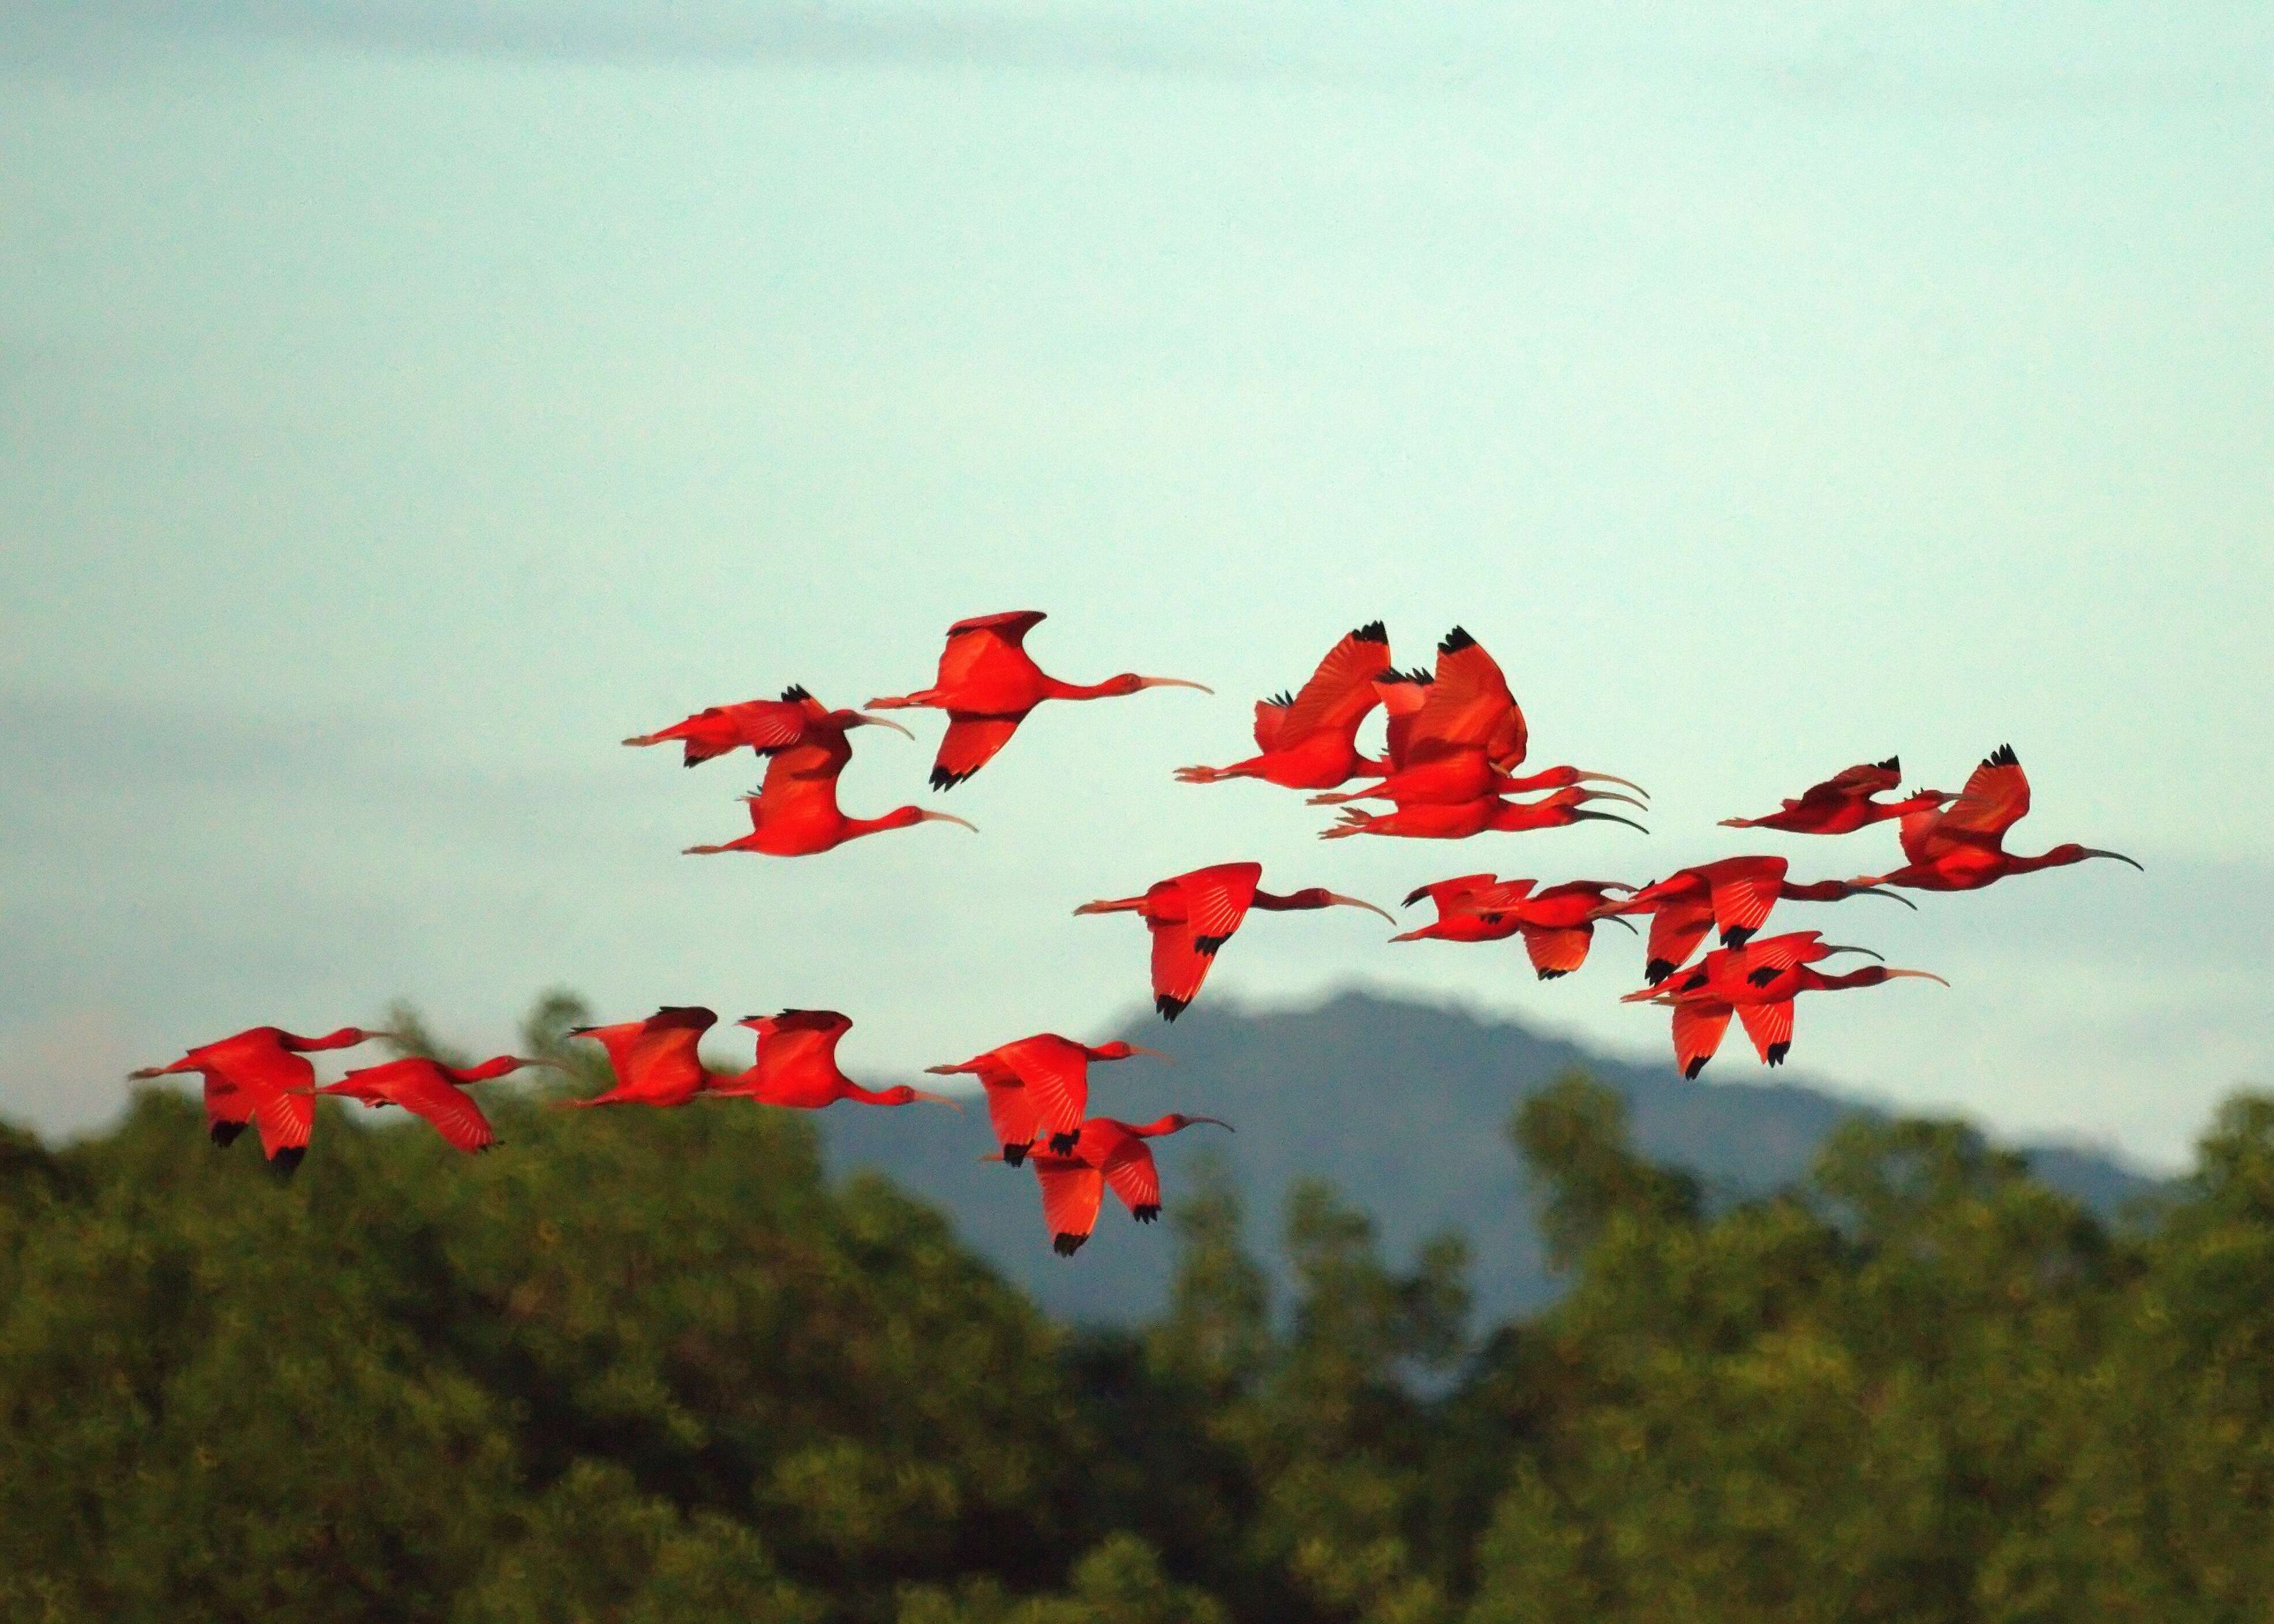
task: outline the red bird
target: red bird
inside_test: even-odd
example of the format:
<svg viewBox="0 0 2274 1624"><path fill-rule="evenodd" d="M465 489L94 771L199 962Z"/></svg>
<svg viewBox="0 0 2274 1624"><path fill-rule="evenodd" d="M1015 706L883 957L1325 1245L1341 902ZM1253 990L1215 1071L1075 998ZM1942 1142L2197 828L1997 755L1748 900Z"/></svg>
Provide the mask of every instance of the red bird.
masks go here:
<svg viewBox="0 0 2274 1624"><path fill-rule="evenodd" d="M191 1050L171 1064L138 1069L129 1075L137 1081L168 1075L196 1073L201 1076L204 1108L210 1138L220 1148L232 1144L248 1122L256 1124L266 1158L288 1176L303 1159L314 1120L313 1068L303 1054L355 1046L373 1039L393 1039L394 1033L349 1026L319 1037L300 1037L272 1026L259 1026Z"/></svg>
<svg viewBox="0 0 2274 1624"><path fill-rule="evenodd" d="M1899 758L1892 757L1879 763L1854 766L1807 789L1800 798L1784 798L1780 812L1758 818L1721 820L1721 827L1772 829L1797 834L1832 835L1849 833L1876 822L1931 810L1954 797L1945 792L1924 789L1901 800L1883 802L1871 798L1876 793L1894 791L1901 782Z"/></svg>
<svg viewBox="0 0 2274 1624"><path fill-rule="evenodd" d="M1962 793L1945 810L1918 810L1903 818L1900 835L1907 865L1888 873L1857 880L1857 886L1890 885L1945 892L1977 889L2009 876L2102 857L2122 861L2138 869L2142 865L2120 853L2065 842L2036 857L2013 855L2002 850L2004 835L2030 809L2029 784L2009 744L1984 759L1969 779Z"/></svg>
<svg viewBox="0 0 2274 1624"><path fill-rule="evenodd" d="M1142 1126L1103 1117L1082 1122L1069 1152L1037 1151L1030 1159L1041 1187L1045 1220L1057 1254L1067 1258L1078 1251L1095 1228L1104 1187L1109 1183L1139 1223L1152 1223L1162 1209L1158 1170L1146 1138L1171 1134L1199 1123L1231 1127L1212 1117L1172 1113ZM1006 1155L996 1154L982 1159L1008 1159Z"/></svg>
<svg viewBox="0 0 2274 1624"><path fill-rule="evenodd" d="M872 1106L899 1107L920 1099L944 1104L960 1113L960 1104L945 1096L902 1085L875 1091L852 1082L839 1069L834 1056L839 1042L854 1023L840 1012L788 1008L772 1016L748 1016L737 1023L758 1034L754 1065L734 1076L714 1079L711 1091L720 1097L750 1097L764 1104L803 1109L821 1109L842 1099Z"/></svg>
<svg viewBox="0 0 2274 1624"><path fill-rule="evenodd" d="M1915 908L1908 900L1867 882L1824 881L1801 885L1786 880L1788 864L1782 857L1752 856L1727 858L1681 870L1634 893L1623 901L1606 903L1597 916L1652 914L1645 978L1655 986L1684 962L1710 929L1718 924L1725 947L1740 947L1759 929L1778 901L1832 902L1863 894L1884 896Z"/></svg>
<svg viewBox="0 0 2274 1624"><path fill-rule="evenodd" d="M1489 874L1475 874L1419 888L1404 899L1408 908L1426 895L1436 904L1439 916L1435 923L1394 936L1391 940L1440 940L1460 942L1495 941L1520 932L1538 979L1558 978L1584 963L1593 938L1593 922L1610 891L1631 891L1633 888L1613 882L1576 880L1535 891L1535 880L1501 880ZM1635 928L1622 918L1615 921L1631 932Z"/></svg>
<svg viewBox="0 0 2274 1624"><path fill-rule="evenodd" d="M555 1061L503 1054L471 1068L452 1067L425 1057L406 1057L377 1066L350 1070L338 1082L316 1088L314 1094L355 1099L368 1107L399 1106L430 1122L448 1143L463 1152L480 1152L499 1144L486 1118L464 1091L466 1085L503 1076L524 1067L558 1068Z"/></svg>
<svg viewBox="0 0 2274 1624"><path fill-rule="evenodd" d="M1118 1040L1094 1047L1045 1032L1002 1045L962 1063L927 1068L930 1075L975 1075L984 1090L990 1121L1005 1162L1017 1167L1037 1138L1047 1129L1050 1150L1063 1155L1070 1152L1087 1110L1088 1065L1094 1061L1112 1061L1140 1054L1168 1060L1156 1051Z"/></svg>
<svg viewBox="0 0 2274 1624"><path fill-rule="evenodd" d="M1713 951L1676 985L1650 986L1625 996L1623 1001L1650 1001L1672 1009L1675 1055L1685 1078L1695 1080L1716 1050L1733 1011L1738 1015L1766 1066L1781 1065L1792 1042L1794 1000L1801 992L1843 990L1879 985L1894 978L1918 978L1949 984L1931 972L1873 965L1846 975L1827 976L1811 967L1814 961L1839 953L1871 950L1822 943L1819 933L1807 932L1760 940L1743 947Z"/></svg>
<svg viewBox="0 0 2274 1624"><path fill-rule="evenodd" d="M1156 1010L1172 1023L1196 996L1220 948L1235 933L1251 907L1275 911L1317 910L1332 904L1365 908L1396 924L1394 918L1369 903L1314 888L1281 896L1260 890L1261 864L1243 862L1215 865L1156 882L1142 896L1088 903L1073 910L1076 916L1126 911L1140 913L1152 935L1151 977Z"/></svg>
<svg viewBox="0 0 2274 1624"><path fill-rule="evenodd" d="M1616 821L1648 833L1642 826L1619 815L1586 809L1586 803L1607 798L1641 806L1640 801L1612 792L1569 787L1534 802L1511 802L1493 795L1456 804L1401 804L1396 811L1373 814L1345 807L1338 824L1320 833L1322 839L1337 839L1363 835L1429 839L1462 839L1487 832L1514 832L1563 827L1583 820Z"/></svg>
<svg viewBox="0 0 2274 1624"><path fill-rule="evenodd" d="M1489 796L1568 788L1585 781L1612 782L1639 790L1639 787L1609 774L1561 766L1519 778L1511 774L1529 750L1526 723L1497 663L1463 628L1454 627L1440 643L1434 674L1385 672L1375 688L1391 717L1386 755L1387 775L1368 788L1312 797L1313 804L1336 804L1368 798L1387 798L1403 806L1471 803Z"/></svg>
<svg viewBox="0 0 2274 1624"><path fill-rule="evenodd" d="M747 850L776 856L804 856L827 850L856 838L929 821L945 821L975 831L975 826L953 815L907 804L875 820L845 816L837 801L838 778L851 755L843 728L816 723L802 742L775 750L759 790L742 797L749 805L753 832L727 843L685 848L690 855Z"/></svg>
<svg viewBox="0 0 2274 1624"><path fill-rule="evenodd" d="M763 757L801 744L818 744L831 749L828 735L840 738L850 729L870 725L883 726L912 739L913 736L899 723L850 709L828 711L801 685L791 685L777 701L757 700L706 708L659 732L624 738L627 746L648 746L674 741L684 742L683 766L690 767L746 745Z"/></svg>
<svg viewBox="0 0 2274 1624"><path fill-rule="evenodd" d="M560 1099L556 1105L576 1107L621 1104L681 1107L706 1089L712 1080L697 1055L701 1037L718 1019L706 1007L666 1007L644 1021L574 1028L568 1035L591 1038L604 1046L616 1085L591 1098Z"/></svg>
<svg viewBox="0 0 2274 1624"><path fill-rule="evenodd" d="M1235 778L1255 778L1291 789L1326 789L1341 784L1359 772L1387 771L1385 765L1360 757L1354 742L1358 728L1381 700L1374 681L1389 664L1389 643L1382 622L1375 621L1351 631L1329 651L1299 695L1283 694L1255 705L1254 732L1259 754L1224 767L1188 767L1175 773L1179 782L1207 783Z"/></svg>
<svg viewBox="0 0 2274 1624"><path fill-rule="evenodd" d="M945 710L951 718L930 779L934 790L945 790L973 775L1004 746L1028 714L1044 700L1081 700L1128 695L1150 687L1178 686L1212 692L1200 683L1125 673L1093 685L1069 684L1043 672L1023 649L1023 638L1045 616L1040 611L1016 611L963 620L950 627L933 687L904 696L871 699L869 709L924 707Z"/></svg>

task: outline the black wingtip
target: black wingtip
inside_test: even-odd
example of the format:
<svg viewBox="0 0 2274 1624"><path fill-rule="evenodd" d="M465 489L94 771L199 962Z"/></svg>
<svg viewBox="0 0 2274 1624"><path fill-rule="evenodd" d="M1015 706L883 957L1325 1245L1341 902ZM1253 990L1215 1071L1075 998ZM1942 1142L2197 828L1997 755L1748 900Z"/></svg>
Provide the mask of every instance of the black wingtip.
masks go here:
<svg viewBox="0 0 2274 1624"><path fill-rule="evenodd" d="M245 1123L216 1121L210 1123L208 1129L209 1138L215 1147L224 1149L231 1145L245 1129Z"/></svg>
<svg viewBox="0 0 2274 1624"><path fill-rule="evenodd" d="M976 769L956 774L936 765L930 775L930 785L934 791L946 791L973 775Z"/></svg>
<svg viewBox="0 0 2274 1624"><path fill-rule="evenodd" d="M1766 1054L1766 1064L1770 1067L1777 1067L1782 1065L1789 1048L1789 1042L1778 1042L1769 1046Z"/></svg>
<svg viewBox="0 0 2274 1624"><path fill-rule="evenodd" d="M1155 1001L1156 1010L1163 1020L1173 1023L1181 1013L1188 1007L1190 1001L1164 994L1158 994Z"/></svg>
<svg viewBox="0 0 2274 1624"><path fill-rule="evenodd" d="M1157 1220L1161 1211L1159 1204L1146 1204L1133 1208L1133 1216L1138 1223L1149 1224Z"/></svg>
<svg viewBox="0 0 2274 1624"><path fill-rule="evenodd" d="M1053 1236L1053 1250L1061 1258L1071 1258L1081 1249L1088 1237L1085 1235L1068 1234L1061 1233Z"/></svg>
<svg viewBox="0 0 2274 1624"><path fill-rule="evenodd" d="M296 1146L278 1149L270 1159L270 1167L280 1180L289 1180L305 1157L305 1147Z"/></svg>
<svg viewBox="0 0 2274 1624"><path fill-rule="evenodd" d="M1353 630L1350 635L1356 641L1386 645L1388 641L1385 624L1382 620L1376 619Z"/></svg>
<svg viewBox="0 0 2274 1624"><path fill-rule="evenodd" d="M1284 691L1267 699L1265 702L1268 706L1278 708L1291 708L1294 701L1292 691Z"/></svg>
<svg viewBox="0 0 2274 1624"><path fill-rule="evenodd" d="M1052 1153L1061 1155L1071 1154L1075 1148L1079 1137L1078 1133L1058 1133L1051 1136L1049 1144Z"/></svg>
<svg viewBox="0 0 2274 1624"><path fill-rule="evenodd" d="M1672 962L1660 959L1653 959L1647 962L1645 972L1646 983L1653 986L1658 985L1672 973L1677 966Z"/></svg>
<svg viewBox="0 0 2274 1624"><path fill-rule="evenodd" d="M1991 767L2019 767L2018 758L2012 745L2008 743L2000 745L1985 759L1983 765Z"/></svg>
<svg viewBox="0 0 2274 1624"><path fill-rule="evenodd" d="M1537 979L1543 981L1558 978L1568 974L1568 971L1560 969L1544 969L1537 971Z"/></svg>
<svg viewBox="0 0 2274 1624"><path fill-rule="evenodd" d="M1876 764L1879 769L1897 774L1899 776L1901 772L1899 756L1892 756Z"/></svg>
<svg viewBox="0 0 2274 1624"><path fill-rule="evenodd" d="M1193 948L1196 954L1205 958L1212 958L1229 940L1228 935L1217 935L1214 936L1196 935L1193 940Z"/></svg>
<svg viewBox="0 0 2274 1624"><path fill-rule="evenodd" d="M1765 987L1775 979L1779 972L1775 968L1764 966L1749 972L1746 978L1748 983L1757 987Z"/></svg>
<svg viewBox="0 0 2274 1624"><path fill-rule="evenodd" d="M1692 1059L1683 1069L1685 1080L1695 1080L1702 1071L1707 1062L1708 1056L1697 1056Z"/></svg>
<svg viewBox="0 0 2274 1624"><path fill-rule="evenodd" d="M799 703L812 698L810 692L802 684L793 684L782 691L780 697L784 702Z"/></svg>
<svg viewBox="0 0 2274 1624"><path fill-rule="evenodd" d="M1457 653L1475 645L1475 638L1462 627L1456 624L1439 643L1437 651L1442 656Z"/></svg>
<svg viewBox="0 0 2274 1624"><path fill-rule="evenodd" d="M1023 1144L1006 1144L1001 1145L1003 1159L1007 1166L1017 1167L1022 1164L1028 1153L1028 1146Z"/></svg>
<svg viewBox="0 0 2274 1624"><path fill-rule="evenodd" d="M1731 948L1742 948L1756 933L1756 927L1734 926L1721 932L1721 940L1724 947Z"/></svg>

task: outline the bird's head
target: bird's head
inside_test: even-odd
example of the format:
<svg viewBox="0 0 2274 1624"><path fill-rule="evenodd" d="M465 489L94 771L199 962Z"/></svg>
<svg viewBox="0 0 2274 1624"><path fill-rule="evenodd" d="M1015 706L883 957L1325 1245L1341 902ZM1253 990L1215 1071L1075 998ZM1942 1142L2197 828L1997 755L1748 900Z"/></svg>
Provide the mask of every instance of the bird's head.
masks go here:
<svg viewBox="0 0 2274 1624"><path fill-rule="evenodd" d="M2064 843L2049 851L2043 861L2046 866L2067 865L2090 858L2107 858L2120 861L2143 872L2142 865L2127 856L2112 850L2088 848L2074 843Z"/></svg>
<svg viewBox="0 0 2274 1624"><path fill-rule="evenodd" d="M1171 1058L1159 1051L1121 1040L1112 1040L1088 1050L1090 1060L1104 1061L1118 1061L1138 1055L1159 1059L1168 1063L1173 1063Z"/></svg>
<svg viewBox="0 0 2274 1624"><path fill-rule="evenodd" d="M1098 685L1102 693L1110 697L1127 696L1147 689L1167 687L1186 688L1213 694L1213 689L1197 682L1170 677L1143 676L1133 673L1121 673Z"/></svg>
<svg viewBox="0 0 2274 1624"><path fill-rule="evenodd" d="M919 1100L942 1104L960 1114L964 1108L960 1102L945 1095L902 1084L892 1086L880 1091L880 1103L893 1106L902 1106Z"/></svg>

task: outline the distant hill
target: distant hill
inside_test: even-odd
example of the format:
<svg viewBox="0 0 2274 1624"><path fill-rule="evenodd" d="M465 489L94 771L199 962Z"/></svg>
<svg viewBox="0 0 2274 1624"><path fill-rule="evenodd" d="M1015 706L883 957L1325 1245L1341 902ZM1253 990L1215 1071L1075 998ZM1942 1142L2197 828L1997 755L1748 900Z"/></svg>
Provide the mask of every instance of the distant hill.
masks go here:
<svg viewBox="0 0 2274 1624"><path fill-rule="evenodd" d="M1796 1179L1834 1124L1872 1108L1805 1084L1683 1081L1669 1069L1611 1060L1506 1021L1485 1021L1462 1011L1351 992L1314 1008L1277 1012L1202 1005L1169 1029L1148 1018L1122 1034L1174 1054L1174 1066L1137 1057L1093 1071L1092 1110L1140 1122L1179 1108L1220 1114L1238 1126L1236 1136L1198 1127L1157 1146L1171 1205L1181 1166L1206 1150L1228 1158L1248 1203L1251 1248L1274 1265L1285 1190L1297 1177L1321 1176L1374 1217L1388 1256L1400 1259L1427 1235L1448 1227L1466 1235L1473 1250L1478 1325L1490 1325L1547 1301L1557 1288L1543 1260L1524 1170L1502 1130L1519 1099L1576 1068L1625 1097L1639 1147L1653 1159L1689 1167L1725 1198L1766 1191ZM833 1170L874 1167L953 1214L965 1239L1054 1312L1077 1320L1127 1321L1151 1316L1164 1301L1173 1250L1168 1233L1138 1229L1110 1198L1096 1236L1074 1260L1058 1259L1046 1245L1032 1175L977 1160L984 1136L911 1135L897 1113L838 1107L820 1117ZM2038 1176L2107 1214L2155 1183L2092 1153L2060 1146L2029 1152Z"/></svg>

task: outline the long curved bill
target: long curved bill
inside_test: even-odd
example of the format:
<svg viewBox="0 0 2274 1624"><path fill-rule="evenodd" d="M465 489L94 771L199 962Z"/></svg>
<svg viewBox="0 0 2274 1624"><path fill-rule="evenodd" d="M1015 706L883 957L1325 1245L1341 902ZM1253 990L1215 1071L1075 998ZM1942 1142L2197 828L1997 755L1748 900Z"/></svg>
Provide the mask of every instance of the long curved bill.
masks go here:
<svg viewBox="0 0 2274 1624"><path fill-rule="evenodd" d="M2143 866L2123 854L2105 850L2084 848L2081 850L2083 857L2111 858L2123 862L2141 872L2144 872Z"/></svg>
<svg viewBox="0 0 2274 1624"><path fill-rule="evenodd" d="M1928 979L1947 987L1952 985L1938 974L1919 970L1903 969L1889 969L1885 973L1885 978L1888 979L1909 978Z"/></svg>
<svg viewBox="0 0 2274 1624"><path fill-rule="evenodd" d="M919 812L919 821L943 821L957 825L975 833L979 832L976 826L958 816L933 810L923 810Z"/></svg>
<svg viewBox="0 0 2274 1624"><path fill-rule="evenodd" d="M1371 911L1395 925L1397 922L1394 916L1375 905L1357 898L1328 892L1329 903L1352 906ZM1214 1119L1195 1118L1202 1121Z"/></svg>
<svg viewBox="0 0 2274 1624"><path fill-rule="evenodd" d="M1614 791L1588 790L1584 792L1585 799L1590 802L1600 800L1610 800L1636 806L1640 809L1648 810L1645 803L1632 797L1619 794Z"/></svg>
<svg viewBox="0 0 2274 1624"><path fill-rule="evenodd" d="M1227 1131L1236 1131L1230 1123L1209 1116L1194 1115L1186 1117L1185 1126L1204 1123L1223 1127Z"/></svg>
<svg viewBox="0 0 2274 1624"><path fill-rule="evenodd" d="M962 1114L964 1107L961 1102L944 1095L928 1091L911 1088L912 1098L945 1105Z"/></svg>
<svg viewBox="0 0 2274 1624"><path fill-rule="evenodd" d="M1608 782L1633 790L1646 798L1650 796L1650 792L1638 784L1613 774L1586 769L1575 769L1576 777L1582 782Z"/></svg>
<svg viewBox="0 0 2274 1624"><path fill-rule="evenodd" d="M1603 820L1619 822L1646 835L1650 832L1645 827L1622 815L1583 808L1573 809L1570 815L1576 820Z"/></svg>
<svg viewBox="0 0 2274 1624"><path fill-rule="evenodd" d="M1213 695L1215 691L1203 684L1189 680L1164 677L1141 677L1139 684L1141 688L1151 688L1173 686L1192 689Z"/></svg>
<svg viewBox="0 0 2274 1624"><path fill-rule="evenodd" d="M1825 956L1839 954L1861 954L1884 963L1884 957L1872 949L1858 946L1826 944L1822 950Z"/></svg>
<svg viewBox="0 0 2274 1624"><path fill-rule="evenodd" d="M1133 1044L1128 1046L1130 1055L1142 1055L1161 1060L1165 1063L1174 1064L1174 1058L1159 1051L1141 1046Z"/></svg>
<svg viewBox="0 0 2274 1624"><path fill-rule="evenodd" d="M1899 892L1871 883L1856 887L1856 894L1874 895L1897 901L1916 912L1916 905Z"/></svg>
<svg viewBox="0 0 2274 1624"><path fill-rule="evenodd" d="M1639 931L1630 921L1623 916L1613 914L1600 916L1605 922L1615 923L1629 930L1630 934L1640 935Z"/></svg>
<svg viewBox="0 0 2274 1624"><path fill-rule="evenodd" d="M886 728L913 740L914 735L907 728L886 718L863 712L855 714L859 718L857 725L868 725Z"/></svg>

